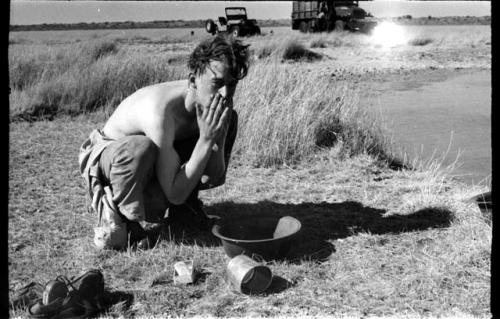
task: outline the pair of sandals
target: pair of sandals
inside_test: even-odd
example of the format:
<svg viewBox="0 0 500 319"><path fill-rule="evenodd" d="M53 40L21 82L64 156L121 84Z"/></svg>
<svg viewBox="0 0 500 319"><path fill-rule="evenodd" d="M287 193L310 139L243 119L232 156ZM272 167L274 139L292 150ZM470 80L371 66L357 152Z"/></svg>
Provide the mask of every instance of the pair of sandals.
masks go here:
<svg viewBox="0 0 500 319"><path fill-rule="evenodd" d="M93 317L103 310L104 278L101 272L96 269L92 269L75 279L70 280L64 276L59 276L54 280L49 281L45 286L34 282L29 284L21 289L13 299L11 305L14 307L20 307L27 306L28 317L35 318L86 318Z"/></svg>

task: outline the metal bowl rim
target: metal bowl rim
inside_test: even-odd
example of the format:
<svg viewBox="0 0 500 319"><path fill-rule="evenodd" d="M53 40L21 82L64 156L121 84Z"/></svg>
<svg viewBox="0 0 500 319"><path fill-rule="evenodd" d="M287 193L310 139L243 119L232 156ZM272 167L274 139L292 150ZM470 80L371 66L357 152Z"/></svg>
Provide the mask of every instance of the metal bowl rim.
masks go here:
<svg viewBox="0 0 500 319"><path fill-rule="evenodd" d="M271 242L289 238L297 234L301 230L301 225L300 221L293 217L286 216L292 218L296 226L296 230L288 235L286 236L275 238L271 238L251 240L237 239L224 236L220 234L219 229L224 226L228 226L237 222L228 222L221 225L217 225L217 224L212 227L212 233L217 237L223 240L233 243L256 243ZM273 217L265 217L261 219L276 219ZM243 220L249 220L252 218L247 218Z"/></svg>

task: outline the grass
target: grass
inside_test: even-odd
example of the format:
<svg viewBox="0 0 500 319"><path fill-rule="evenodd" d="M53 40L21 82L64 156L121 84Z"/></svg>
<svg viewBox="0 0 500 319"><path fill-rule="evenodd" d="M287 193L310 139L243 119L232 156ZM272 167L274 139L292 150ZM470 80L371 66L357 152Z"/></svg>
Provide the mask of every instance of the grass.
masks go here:
<svg viewBox="0 0 500 319"><path fill-rule="evenodd" d="M27 112L29 121L10 122L9 147L9 294L32 281L44 283L59 275L76 276L90 268L99 268L104 273L106 286L106 308L101 317L249 317L300 317L304 316L421 318L426 317L489 317L490 288L491 214L483 214L469 198L488 189L485 185L464 185L450 177L453 167L442 168L440 157L425 161L403 157L414 169L393 170L389 166L392 152L381 122L360 105L359 65L340 64L335 56L350 54L374 58L377 48L365 46L367 38L342 34L304 35L283 39L276 33L271 36L248 39L257 54L262 47L270 48L270 54L252 62L249 76L240 83L235 101L240 117L238 135L225 186L199 193L208 213L228 218L263 215L294 216L302 222L302 228L287 259L267 263L274 275L272 285L263 295L249 296L235 293L226 278L225 267L229 260L218 241L208 233L195 233L173 228L150 250L135 250L96 252L91 244L96 217L87 211L86 191L77 166L78 147L94 128L102 127L109 112L126 94L147 83L183 77L184 53L193 43L157 43L154 36L123 41L114 40L114 35L87 40L46 45L35 41L11 44L9 58L11 77L11 114L39 104L52 117L50 121L35 112ZM327 43L320 60L283 59L283 42L295 53L298 47L306 48L316 37ZM180 260L192 260L202 275L194 285L173 285L173 264ZM410 49L438 50L440 41L454 54L453 47L469 42L457 36L436 32L431 44ZM478 46L469 52L478 52L484 44L484 36L473 40ZM25 317L24 309L11 309L11 317ZM173 45L182 45L182 50L170 52ZM342 78L330 74L342 69Z"/></svg>
<svg viewBox="0 0 500 319"><path fill-rule="evenodd" d="M223 187L201 193L208 212L234 218L258 214L293 215L302 222L303 229L288 260L268 263L275 277L272 287L263 296L247 296L234 293L225 278L224 268L228 260L219 244L207 234L170 233L151 250L96 253L91 245L92 231L96 219L85 208L85 190L76 164L77 146L91 130L103 122L91 116L64 118L34 123L21 122L12 124L9 181L9 265L11 290L33 280L44 282L59 274L76 275L91 267L101 268L105 276L108 306L106 316L251 316L356 316L413 317L464 316L487 317L489 296L489 256L492 226L475 205L463 200L482 190L479 186L463 187L448 180L430 180L424 171L394 171L380 166L372 157L363 155L346 160L336 159L334 150L326 150L288 168L252 168L236 160L230 167L227 183ZM205 275L196 285L176 286L172 284L173 263L190 258ZM405 200L420 195L427 197L408 211ZM12 315L22 315L21 310L14 310Z"/></svg>
<svg viewBox="0 0 500 319"><path fill-rule="evenodd" d="M338 144L339 156L347 157L366 152L381 158L389 158L391 153L390 147L381 130L366 111L357 104L358 93L354 88L333 82L328 78L312 72L306 72L293 64L279 64L272 62L265 62L254 65L235 98L237 109L241 119L239 133L240 141L235 148L236 154L242 154L252 165L261 166L279 165L285 163L294 163L322 148L331 147Z"/></svg>
<svg viewBox="0 0 500 319"><path fill-rule="evenodd" d="M410 45L417 46L424 46L428 44L433 42L434 41L430 38L417 38L413 39L408 42Z"/></svg>
<svg viewBox="0 0 500 319"><path fill-rule="evenodd" d="M34 56L28 53L31 48L29 47L19 55L12 53L10 57L10 87L12 88L10 114L12 120L22 119L27 120L33 120L42 117L52 117L58 114L77 114L102 109L115 108L121 100L141 87L154 83L185 78L186 74L184 66L169 63L170 56L166 55L160 57L132 55L122 52L116 42L102 41L91 42L74 44L60 49L47 48Z"/></svg>
<svg viewBox="0 0 500 319"><path fill-rule="evenodd" d="M297 61L312 61L321 59L321 55L313 51L307 50L297 37L286 37L282 39L266 41L258 44L255 48L251 48L257 59L270 58L279 61L284 61L288 60Z"/></svg>
<svg viewBox="0 0 500 319"><path fill-rule="evenodd" d="M272 48L269 59L255 64L246 80L242 82L240 93L235 98L239 108L242 126L241 132L242 142L237 150L255 165L273 165L294 162L322 147L329 147L341 142L340 154L348 156L366 151L386 157L390 153L375 128L362 123L373 123L356 105L356 92L344 87L339 87L328 78L287 64L281 65L280 61L308 61L319 58L319 54L307 50L297 39L287 38L282 41L269 42ZM58 114L76 114L94 111L98 109L111 110L125 97L144 85L185 78L186 55L152 56L128 55L121 51L116 41L98 41L76 44L64 49L40 53L38 57L26 55L12 56L11 87L15 89L11 96L11 119L33 120L40 117L51 118ZM258 56L269 47L264 46L253 53ZM76 51L83 52L76 58ZM253 93L260 92L260 96Z"/></svg>
<svg viewBox="0 0 500 319"><path fill-rule="evenodd" d="M320 39L315 39L311 41L310 46L312 48L326 48L328 45L325 39L319 38Z"/></svg>
<svg viewBox="0 0 500 319"><path fill-rule="evenodd" d="M173 33L160 33L155 30L144 32L149 36L141 35L139 30L130 30L125 36L107 29L106 32L67 32L72 37L58 36L64 32L55 31L53 38L42 39L42 43L28 32L14 32L9 39L9 68L10 86L12 90L10 115L12 120L21 119L32 119L44 115L52 116L59 113L73 114L80 111L84 112L98 108L113 109L123 97L129 95L136 88L159 81L165 81L184 77L183 68L186 57L179 57L179 50L185 50L187 56L193 42L208 36L197 31L194 37L182 35ZM278 61L307 61L312 62L326 59L322 54L306 48L305 43L309 42L309 47L317 46L339 50L339 54L345 54L342 50L348 49L361 54L374 54L365 51L375 49L365 34L336 33L307 35L303 34L278 34L260 39L251 39L253 52L258 59L272 59ZM451 31L450 27L434 28L432 32L407 27L410 46L422 46L452 48L475 51L475 47L482 47L488 44L488 34L477 28L466 28L461 34ZM75 87L86 86L85 92L75 92ZM92 76L92 85L81 81ZM457 61L457 63L465 63L469 61ZM147 72L141 72L145 66ZM110 90L98 90L105 87ZM100 70L107 70L109 75Z"/></svg>

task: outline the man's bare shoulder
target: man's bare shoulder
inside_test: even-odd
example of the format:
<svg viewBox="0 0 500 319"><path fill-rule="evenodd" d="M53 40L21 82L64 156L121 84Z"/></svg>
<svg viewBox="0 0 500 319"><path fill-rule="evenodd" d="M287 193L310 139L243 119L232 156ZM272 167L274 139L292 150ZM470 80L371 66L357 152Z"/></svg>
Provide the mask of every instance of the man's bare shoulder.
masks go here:
<svg viewBox="0 0 500 319"><path fill-rule="evenodd" d="M144 88L140 98L142 101L138 103L144 105L144 109L142 109L140 116L148 121L146 124L153 124L150 122L160 122L165 120L176 106L184 103L185 81L177 81L173 82L167 82L154 85Z"/></svg>
<svg viewBox="0 0 500 319"><path fill-rule="evenodd" d="M183 90L186 85L186 81L181 80L179 81L165 82L156 84L141 88L124 100L122 104L126 104L136 106L137 104L141 105L150 106L154 108L162 108L169 104L173 100L177 99Z"/></svg>
<svg viewBox="0 0 500 319"><path fill-rule="evenodd" d="M113 138L121 137L125 135L140 134L148 135L148 131L153 127L157 128L165 122L172 104L183 102L183 91L187 81L181 81L165 82L156 84L141 88L122 101L111 116L103 129L105 133L109 134Z"/></svg>

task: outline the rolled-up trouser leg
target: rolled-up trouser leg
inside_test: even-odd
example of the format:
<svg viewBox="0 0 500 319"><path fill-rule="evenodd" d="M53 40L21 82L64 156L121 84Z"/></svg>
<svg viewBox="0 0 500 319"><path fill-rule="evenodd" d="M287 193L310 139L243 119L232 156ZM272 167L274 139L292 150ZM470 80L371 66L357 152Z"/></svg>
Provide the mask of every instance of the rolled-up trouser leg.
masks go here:
<svg viewBox="0 0 500 319"><path fill-rule="evenodd" d="M103 180L107 182L111 187L113 194L113 201L119 209L120 213L126 217L129 221L140 221L145 220L145 208L143 194L144 189L154 176L154 167L158 152L157 146L147 137L140 135L135 135L122 138L110 144L103 152L100 159L101 170L103 173Z"/></svg>

